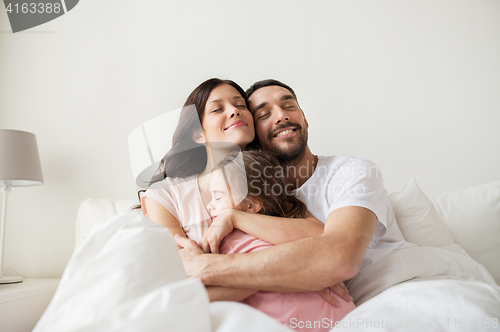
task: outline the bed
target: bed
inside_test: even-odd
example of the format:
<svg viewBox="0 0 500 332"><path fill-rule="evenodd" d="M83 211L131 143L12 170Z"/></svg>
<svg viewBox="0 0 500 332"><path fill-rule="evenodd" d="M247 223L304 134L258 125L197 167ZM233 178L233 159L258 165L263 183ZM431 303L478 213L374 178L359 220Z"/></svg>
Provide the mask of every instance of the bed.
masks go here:
<svg viewBox="0 0 500 332"><path fill-rule="evenodd" d="M407 240L419 245L396 251L365 270L346 284L358 307L335 325L325 319L315 322L296 322L288 327L244 304L229 302L210 303L202 283L198 279L186 279L174 240L167 229L154 223L129 207L137 202L112 200L90 199L82 202L78 212L75 251L66 268L54 297L33 331L219 331L289 331L315 324L328 330L333 327L336 331L365 330L388 331L448 331L452 330L479 331L499 330L500 306L500 217L500 181L493 182L428 198L412 178L401 190L389 196L399 225Z"/></svg>

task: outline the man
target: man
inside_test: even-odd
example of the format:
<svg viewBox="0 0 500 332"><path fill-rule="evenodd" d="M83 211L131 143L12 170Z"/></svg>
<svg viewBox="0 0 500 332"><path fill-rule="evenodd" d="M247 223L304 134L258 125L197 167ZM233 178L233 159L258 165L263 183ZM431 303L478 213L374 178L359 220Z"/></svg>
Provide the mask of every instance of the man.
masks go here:
<svg viewBox="0 0 500 332"><path fill-rule="evenodd" d="M205 285L287 292L300 291L318 291L356 276L358 272L386 256L395 249L408 246L396 223L378 168L369 160L353 156L342 156L320 157L313 155L307 144L308 124L304 114L299 105L294 91L288 86L276 80L266 80L254 83L247 91L250 109L253 113L257 140L262 150L275 153L285 168L288 186L294 188L294 194L306 203L310 213L325 224L323 234L303 238L254 253L223 255L205 255L194 242L183 238L176 238L178 245L184 248L180 253L188 276L200 278Z"/></svg>

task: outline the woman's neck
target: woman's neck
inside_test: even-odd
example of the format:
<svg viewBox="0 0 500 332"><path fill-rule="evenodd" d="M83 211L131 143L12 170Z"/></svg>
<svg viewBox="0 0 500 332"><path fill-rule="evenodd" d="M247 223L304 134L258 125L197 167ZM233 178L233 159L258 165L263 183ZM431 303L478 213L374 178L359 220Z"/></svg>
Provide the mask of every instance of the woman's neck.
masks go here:
<svg viewBox="0 0 500 332"><path fill-rule="evenodd" d="M205 170L199 175L202 176L208 174L210 174L219 163L226 158L227 158L230 153L235 151L240 152L241 150L237 145L230 143L217 143L213 144L207 143L206 147L207 151L207 164Z"/></svg>
<svg viewBox="0 0 500 332"><path fill-rule="evenodd" d="M234 144L228 143L217 143L213 144L206 144L207 154L207 163L206 167L204 171L198 175L198 184L200 192L203 202L205 206L210 202L211 196L209 188L210 180L210 176L204 176L211 174L216 166L229 155L229 153L236 151L239 152L240 148Z"/></svg>

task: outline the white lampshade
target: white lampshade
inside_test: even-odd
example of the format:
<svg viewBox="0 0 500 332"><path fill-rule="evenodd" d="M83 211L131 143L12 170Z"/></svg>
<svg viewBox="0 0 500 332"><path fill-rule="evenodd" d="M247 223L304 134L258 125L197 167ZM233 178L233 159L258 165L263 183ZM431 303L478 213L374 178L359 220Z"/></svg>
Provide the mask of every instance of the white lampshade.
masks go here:
<svg viewBox="0 0 500 332"><path fill-rule="evenodd" d="M5 232L7 201L7 194L11 191L11 187L39 185L43 183L43 179L41 167L35 135L27 132L14 130L0 130L0 177L1 191L3 195L2 216L0 226L0 284L4 284L22 282L23 278L20 276L3 276L2 272Z"/></svg>
<svg viewBox="0 0 500 332"><path fill-rule="evenodd" d="M0 180L6 180L10 181L11 186L28 186L42 184L43 180L42 172L36 140L36 136L28 132L13 130L2 130L0 132Z"/></svg>

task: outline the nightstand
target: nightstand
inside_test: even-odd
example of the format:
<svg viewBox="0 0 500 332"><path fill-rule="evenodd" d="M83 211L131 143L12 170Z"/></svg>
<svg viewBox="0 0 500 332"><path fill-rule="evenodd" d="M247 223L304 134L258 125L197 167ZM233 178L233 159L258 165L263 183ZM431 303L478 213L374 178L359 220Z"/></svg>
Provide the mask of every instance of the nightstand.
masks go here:
<svg viewBox="0 0 500 332"><path fill-rule="evenodd" d="M27 332L32 331L37 322L47 307L56 289L60 279L29 279L29 278L20 283L12 284L0 284L0 332Z"/></svg>

